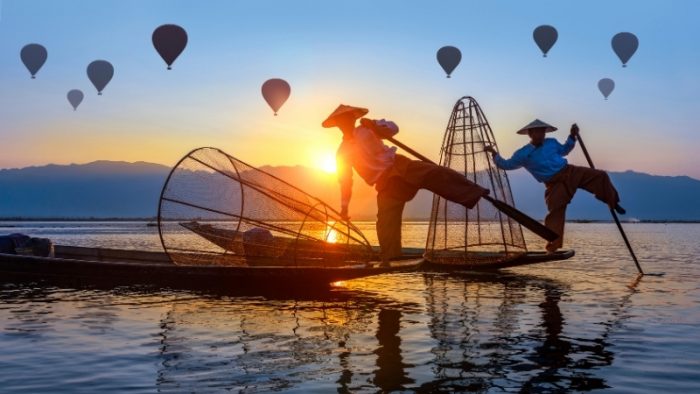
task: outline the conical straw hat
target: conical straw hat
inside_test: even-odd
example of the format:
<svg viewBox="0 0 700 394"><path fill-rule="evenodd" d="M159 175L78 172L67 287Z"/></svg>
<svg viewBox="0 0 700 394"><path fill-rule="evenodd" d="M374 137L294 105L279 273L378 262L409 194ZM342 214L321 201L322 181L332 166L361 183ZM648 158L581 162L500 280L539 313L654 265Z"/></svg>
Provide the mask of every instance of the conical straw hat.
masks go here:
<svg viewBox="0 0 700 394"><path fill-rule="evenodd" d="M368 113L368 109L346 105L340 104L336 110L328 116L328 118L321 123L324 128L328 128L336 126L336 118L339 116L344 115L349 113L353 115L356 119L361 117Z"/></svg>
<svg viewBox="0 0 700 394"><path fill-rule="evenodd" d="M557 130L557 128L542 121L538 119L536 119L530 123L519 130L518 129L517 134L520 134L524 135L528 134L528 130L530 129L537 128L545 128L545 132L552 132L556 130Z"/></svg>

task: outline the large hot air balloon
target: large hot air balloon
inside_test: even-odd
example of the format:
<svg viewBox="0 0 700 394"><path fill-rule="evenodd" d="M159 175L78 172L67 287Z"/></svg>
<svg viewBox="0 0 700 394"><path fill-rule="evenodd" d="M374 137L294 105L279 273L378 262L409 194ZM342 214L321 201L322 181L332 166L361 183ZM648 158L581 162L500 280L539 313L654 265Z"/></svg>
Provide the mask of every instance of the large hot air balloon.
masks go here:
<svg viewBox="0 0 700 394"><path fill-rule="evenodd" d="M275 117L280 108L286 101L290 95L291 89L289 84L283 79L274 78L266 81L262 86L262 94L267 103L273 109Z"/></svg>
<svg viewBox="0 0 700 394"><path fill-rule="evenodd" d="M167 69L170 70L173 63L186 47L188 40L187 32L180 26L172 24L164 24L155 29L152 35L152 41L155 48L159 54L167 64Z"/></svg>
<svg viewBox="0 0 700 394"><path fill-rule="evenodd" d="M438 50L437 55L437 59L439 63L447 75L447 78L450 78L452 73L459 64L461 60L461 53L459 49L453 46L444 46Z"/></svg>
<svg viewBox="0 0 700 394"><path fill-rule="evenodd" d="M25 46L21 49L20 55L21 59L25 66L29 70L32 79L35 79L35 76L47 59L47 50L42 45L33 43Z"/></svg>
<svg viewBox="0 0 700 394"><path fill-rule="evenodd" d="M82 101L84 97L84 95L82 91L77 89L72 89L74 90L70 90L67 94L67 98L69 102L74 109L74 111L75 111Z"/></svg>
<svg viewBox="0 0 700 394"><path fill-rule="evenodd" d="M553 46L556 42L558 37L558 33L556 29L552 26L548 25L541 25L536 28L533 32L533 37L536 43L540 49L543 53L543 57L547 57L547 53Z"/></svg>
<svg viewBox="0 0 700 394"><path fill-rule="evenodd" d="M634 34L627 32L622 32L617 34L613 37L611 42L613 50L621 61L623 67L626 67L626 64L634 54L638 48L639 42L637 38Z"/></svg>
<svg viewBox="0 0 700 394"><path fill-rule="evenodd" d="M98 95L101 95L103 90L113 77L114 71L112 64L107 61L103 60L97 60L90 63L87 68L87 73L88 77L98 91Z"/></svg>
<svg viewBox="0 0 700 394"><path fill-rule="evenodd" d="M613 80L608 78L604 78L599 80L598 84L598 88L605 98L606 101L608 97L611 94L615 87L615 84Z"/></svg>

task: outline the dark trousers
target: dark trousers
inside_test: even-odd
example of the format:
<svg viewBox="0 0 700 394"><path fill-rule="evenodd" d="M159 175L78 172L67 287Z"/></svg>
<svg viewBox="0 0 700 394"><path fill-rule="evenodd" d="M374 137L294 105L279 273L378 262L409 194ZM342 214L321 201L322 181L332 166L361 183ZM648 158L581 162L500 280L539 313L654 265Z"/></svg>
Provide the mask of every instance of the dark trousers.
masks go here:
<svg viewBox="0 0 700 394"><path fill-rule="evenodd" d="M401 155L397 155L393 166L383 174L376 184L378 213L376 225L382 260L387 261L401 256L401 236L402 214L406 202L414 198L419 189L426 189L448 200L462 205L468 208L473 208L481 197L487 194L488 190L468 180L461 174L451 169L417 160L411 160Z"/></svg>
<svg viewBox="0 0 700 394"><path fill-rule="evenodd" d="M546 249L550 251L554 251L562 247L566 212L567 206L572 199L578 188L583 189L595 195L596 198L604 202L612 209L619 201L619 196L608 175L605 171L572 165L568 165L546 183L545 200L548 209L548 213L545 218L545 225L558 234L559 238L547 244Z"/></svg>

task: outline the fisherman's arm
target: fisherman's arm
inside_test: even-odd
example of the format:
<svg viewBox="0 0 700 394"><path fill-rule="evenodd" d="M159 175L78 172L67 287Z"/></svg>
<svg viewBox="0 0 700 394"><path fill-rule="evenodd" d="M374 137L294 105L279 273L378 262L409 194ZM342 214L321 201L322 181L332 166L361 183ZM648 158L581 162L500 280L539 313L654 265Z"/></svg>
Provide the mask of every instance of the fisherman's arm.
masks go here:
<svg viewBox="0 0 700 394"><path fill-rule="evenodd" d="M499 155L493 146L487 146L483 149L492 155L494 162L498 168L506 170L512 170L520 168L523 164L523 160L522 155L520 151L516 151L510 159L506 159Z"/></svg>
<svg viewBox="0 0 700 394"><path fill-rule="evenodd" d="M336 156L336 163L338 179L341 191L341 216L345 219L349 219L348 210L349 205L352 195L352 187L353 183L352 176L352 168L342 150L339 150Z"/></svg>
<svg viewBox="0 0 700 394"><path fill-rule="evenodd" d="M384 119L378 120L374 120L366 118L361 118L360 123L361 125L368 128L372 130L377 137L381 139L386 139L395 136L399 131L398 125L392 121L388 121Z"/></svg>
<svg viewBox="0 0 700 394"><path fill-rule="evenodd" d="M574 123L571 127L570 134L564 144L560 144L560 153L563 157L567 155L574 149L576 142L576 138L578 134L579 130L578 126Z"/></svg>

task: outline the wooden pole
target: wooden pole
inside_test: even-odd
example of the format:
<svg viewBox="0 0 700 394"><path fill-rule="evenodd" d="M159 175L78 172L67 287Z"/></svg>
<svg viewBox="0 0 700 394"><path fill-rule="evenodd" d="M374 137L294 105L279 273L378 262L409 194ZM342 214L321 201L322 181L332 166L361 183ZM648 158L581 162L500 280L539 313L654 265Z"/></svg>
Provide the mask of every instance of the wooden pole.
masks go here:
<svg viewBox="0 0 700 394"><path fill-rule="evenodd" d="M618 228L634 262L640 274L645 275L640 265L636 256L628 239L619 219L614 209L610 209L611 214ZM583 141L581 137L580 133L577 134L577 139L579 142L582 150L591 169L595 169L595 167Z"/></svg>

